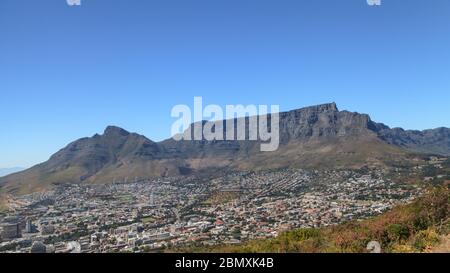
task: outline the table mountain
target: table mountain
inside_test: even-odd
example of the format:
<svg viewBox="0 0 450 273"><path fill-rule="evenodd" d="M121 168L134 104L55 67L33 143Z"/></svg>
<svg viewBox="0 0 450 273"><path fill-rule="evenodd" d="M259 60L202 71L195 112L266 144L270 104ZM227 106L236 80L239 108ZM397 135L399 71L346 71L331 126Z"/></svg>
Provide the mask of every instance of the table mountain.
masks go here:
<svg viewBox="0 0 450 273"><path fill-rule="evenodd" d="M358 168L362 166L387 166L410 160L418 153L450 155L450 128L443 128L421 131L409 131L398 128L390 128L384 124L373 122L368 115L345 111L339 111L335 103L329 103L280 113L280 148L273 152L260 152L260 141L209 141L205 140L187 141L177 141L170 139L160 142L153 142L144 136L113 126L108 126L102 134L80 139L71 143L52 156L48 161L21 172L0 178L0 184L4 192L21 194L41 190L58 183L94 183L125 182L144 178L214 172L218 170L251 170L287 167L310 168ZM226 133L226 121L222 122Z"/></svg>

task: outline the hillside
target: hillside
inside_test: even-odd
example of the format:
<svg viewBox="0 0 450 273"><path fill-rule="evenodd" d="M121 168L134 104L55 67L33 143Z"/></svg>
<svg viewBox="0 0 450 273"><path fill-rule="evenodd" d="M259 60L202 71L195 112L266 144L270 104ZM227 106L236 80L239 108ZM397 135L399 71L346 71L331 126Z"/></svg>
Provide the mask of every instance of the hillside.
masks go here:
<svg viewBox="0 0 450 273"><path fill-rule="evenodd" d="M374 218L361 221L354 221L336 226L318 229L300 229L283 233L276 238L252 241L239 245L225 245L213 247L202 247L204 246L168 250L179 252L250 253L330 253L359 253L368 252L367 248L368 242L375 241L380 243L383 252L443 252L448 246L448 237L450 233L450 189L448 185L430 189L429 193L410 204L397 207L390 211Z"/></svg>

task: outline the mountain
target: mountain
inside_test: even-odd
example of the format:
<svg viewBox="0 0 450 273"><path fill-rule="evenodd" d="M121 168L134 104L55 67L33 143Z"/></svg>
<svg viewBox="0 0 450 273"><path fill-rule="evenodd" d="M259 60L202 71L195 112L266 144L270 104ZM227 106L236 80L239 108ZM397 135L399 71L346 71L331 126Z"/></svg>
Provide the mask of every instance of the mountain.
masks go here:
<svg viewBox="0 0 450 273"><path fill-rule="evenodd" d="M14 167L10 168L0 168L0 177L1 177L18 172L25 170L25 168L19 167Z"/></svg>
<svg viewBox="0 0 450 273"><path fill-rule="evenodd" d="M108 126L102 134L80 139L71 143L56 153L47 161L22 172L0 178L0 185L3 192L20 194L41 190L59 183L107 183L117 181L131 181L135 179L199 173L214 173L220 170L250 170L289 167L314 168L358 168L364 166L388 166L410 161L418 153L426 153L450 155L450 136L448 128L422 131L407 131L396 128L392 129L384 124L373 122L368 115L345 111L339 111L335 103L329 103L280 113L280 145L277 151L269 152L260 152L260 141L208 141L204 139L192 141L177 141L170 139L159 142L153 142L144 136L113 126ZM226 121L223 121L224 135L227 133ZM193 136L195 126L191 126L191 132ZM249 117L243 119L248 124Z"/></svg>
<svg viewBox="0 0 450 273"><path fill-rule="evenodd" d="M446 156L450 155L450 128L443 128L445 127L434 129L421 131L413 130L404 130L401 128L395 128L391 129L385 125L379 124L377 126L377 132L379 137L388 143L394 145L410 150L426 153L432 153Z"/></svg>

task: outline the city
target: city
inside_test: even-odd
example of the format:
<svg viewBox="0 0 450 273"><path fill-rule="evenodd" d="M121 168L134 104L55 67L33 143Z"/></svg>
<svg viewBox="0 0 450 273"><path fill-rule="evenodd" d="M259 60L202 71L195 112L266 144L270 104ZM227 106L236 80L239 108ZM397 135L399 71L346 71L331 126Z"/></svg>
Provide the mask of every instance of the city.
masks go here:
<svg viewBox="0 0 450 273"><path fill-rule="evenodd" d="M169 251L173 248L194 245L238 244L247 240L276 237L280 232L307 227L324 227L355 219L362 219L379 214L399 204L410 202L424 192L422 185L431 181L434 177L423 177L423 183L413 184L393 181L397 175L401 175L402 169L319 170L311 171L299 169L283 169L270 171L228 173L212 178L187 176L147 179L136 177L132 180L128 178L117 179L106 185L61 184L50 191L9 198L11 212L1 214L1 235L0 252L90 253L105 252L154 252ZM447 158L434 158L423 165L414 167L412 172L422 173L424 167L443 168L442 164Z"/></svg>

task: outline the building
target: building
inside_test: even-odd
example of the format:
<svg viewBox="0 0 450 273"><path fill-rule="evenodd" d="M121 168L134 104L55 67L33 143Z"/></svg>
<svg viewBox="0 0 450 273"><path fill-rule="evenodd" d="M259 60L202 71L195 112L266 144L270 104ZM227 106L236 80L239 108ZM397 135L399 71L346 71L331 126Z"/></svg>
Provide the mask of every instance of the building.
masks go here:
<svg viewBox="0 0 450 273"><path fill-rule="evenodd" d="M33 226L32 221L28 219L26 222L25 231L28 233L32 233L33 231Z"/></svg>
<svg viewBox="0 0 450 273"><path fill-rule="evenodd" d="M10 240L21 237L21 228L19 223L5 223L1 225L0 229L1 231L0 235L3 241L4 240Z"/></svg>
<svg viewBox="0 0 450 273"><path fill-rule="evenodd" d="M35 241L32 246L30 250L30 253L45 253L47 252L47 248L45 244L39 241Z"/></svg>

